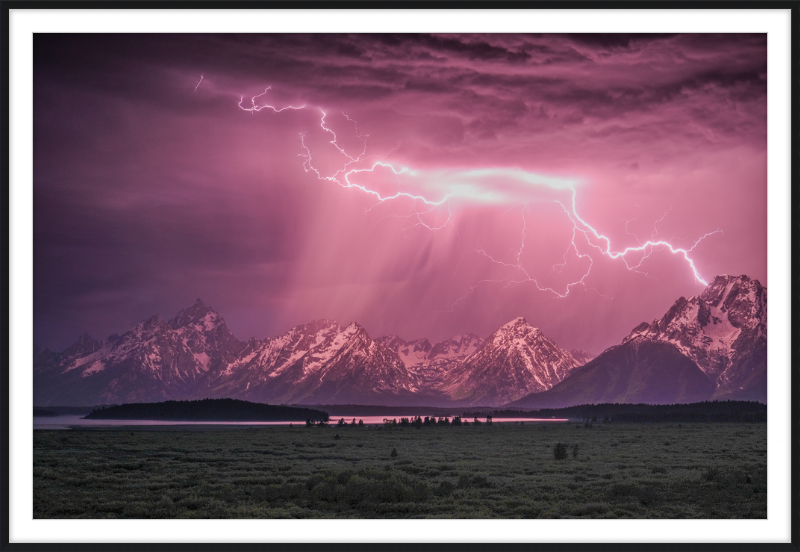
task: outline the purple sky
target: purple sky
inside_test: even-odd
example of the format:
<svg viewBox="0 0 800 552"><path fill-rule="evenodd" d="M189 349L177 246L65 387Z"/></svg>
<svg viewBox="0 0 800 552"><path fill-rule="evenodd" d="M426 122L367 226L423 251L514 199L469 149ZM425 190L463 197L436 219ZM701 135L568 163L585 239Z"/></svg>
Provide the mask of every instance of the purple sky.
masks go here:
<svg viewBox="0 0 800 552"><path fill-rule="evenodd" d="M35 35L34 41L34 342L61 351L85 331L97 338L124 331L155 312L169 318L199 297L220 312L239 339L281 334L294 325L320 318L360 322L374 338L387 333L438 340L469 331L484 337L505 322L521 315L562 346L598 352L620 341L637 324L662 315L677 298L702 291L689 260L661 245L613 259L611 254L652 240L686 250L700 277L708 281L718 274L748 274L766 284L766 35L600 36L443 35Z"/></svg>

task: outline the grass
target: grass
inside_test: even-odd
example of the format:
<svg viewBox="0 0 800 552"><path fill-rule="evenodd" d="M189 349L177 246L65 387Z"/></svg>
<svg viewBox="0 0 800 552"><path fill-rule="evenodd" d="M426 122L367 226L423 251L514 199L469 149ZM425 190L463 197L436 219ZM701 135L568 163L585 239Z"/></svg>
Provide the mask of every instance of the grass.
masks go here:
<svg viewBox="0 0 800 552"><path fill-rule="evenodd" d="M235 429L121 428L106 430L34 430L34 518L644 518L766 518L766 424L595 424L591 427L566 423L453 427L372 427L318 428L267 426ZM560 442L571 451L565 458L555 459L554 448Z"/></svg>

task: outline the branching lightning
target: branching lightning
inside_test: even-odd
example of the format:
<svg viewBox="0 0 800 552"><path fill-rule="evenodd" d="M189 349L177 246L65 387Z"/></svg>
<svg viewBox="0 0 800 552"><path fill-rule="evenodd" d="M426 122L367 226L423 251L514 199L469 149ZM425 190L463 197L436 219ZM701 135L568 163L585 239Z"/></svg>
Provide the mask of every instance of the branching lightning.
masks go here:
<svg viewBox="0 0 800 552"><path fill-rule="evenodd" d="M450 222L452 215L448 204L448 218L442 225L432 226L426 223L422 217L437 207L446 204L449 198L448 193L438 200L431 200L421 195L403 191L399 191L390 195L384 195L377 191L352 181L351 177L364 173L371 173L380 167L387 169L396 176L410 171L406 168L397 168L383 160L375 161L369 166L361 168L349 168L366 159L367 137L358 133L357 122L345 114L341 113L348 121L353 123L356 131L356 135L363 143L362 151L355 157L347 152L339 143L335 131L326 125L327 112L320 108L320 127L326 133L331 135L332 139L328 142L348 160L342 167L330 175L323 175L319 169L314 166L312 153L305 141L305 134L301 134L301 145L303 152L298 155L304 159L303 164L304 170L315 174L318 179L333 182L345 188L354 188L375 198L378 204L397 199L406 198L413 200L413 210L418 222L414 226L420 225L432 230L438 230L443 228ZM428 210L418 211L417 207L421 203L426 206Z"/></svg>
<svg viewBox="0 0 800 552"><path fill-rule="evenodd" d="M266 94L272 87L267 87L262 93L252 97L251 100L251 107L247 108L242 105L244 96L242 95L238 104L239 108L245 111L248 111L254 114L264 109L268 109L272 110L273 114L288 110L299 110L305 108L305 105L299 106L288 106L280 108L267 104L257 105L256 99Z"/></svg>
<svg viewBox="0 0 800 552"><path fill-rule="evenodd" d="M649 256L648 247L652 253L652 248L656 246L664 246L673 254L682 256L692 270L695 280L706 287L709 283L700 275L693 261L688 254L705 238L723 231L719 229L712 231L697 239L690 249L679 248L664 240L657 240L652 239L635 247L628 247L620 251L613 251L610 238L600 233L592 226L578 215L576 205L577 192L571 187L571 211L562 205L567 215L573 222L578 230L586 235L588 244L597 249L610 258L615 259L621 258L629 270L631 269L624 257L630 252L642 252ZM605 243L605 248L595 244L588 238L590 234Z"/></svg>
<svg viewBox="0 0 800 552"><path fill-rule="evenodd" d="M564 262L553 265L551 272L562 271L567 264L567 255L573 252L576 260L585 266L578 278L568 283L560 290L545 285L523 265L522 258L528 231L526 214L530 217L530 208L525 201L506 211L504 215L516 207L522 207L522 224L520 246L513 251L513 262L503 261L489 254L483 247L477 246L474 251L495 266L514 271L515 276L498 279L483 279L474 284L452 304L450 311L482 285L490 283L501 284L505 287L532 282L539 290L564 299L576 285L591 291L586 282L596 260L585 250L587 246L611 260L621 260L627 269L650 277L640 270L642 263L658 250L665 250L684 259L697 283L707 286L708 282L701 276L690 254L703 239L723 231L718 229L701 236L688 248L681 248L666 240L656 239L659 224L667 217L672 207L655 222L651 239L643 243L637 236L628 230L628 220L624 220L626 233L634 238L639 245L614 250L610 237L603 234L578 214L576 183L569 181L562 181L516 169L490 168L435 175L437 183L450 182L449 192L442 190L432 198L428 193L400 190L391 194L382 193L366 184L362 184L360 176L378 171L388 171L396 181L400 175L411 179L419 177L419 173L407 167L398 167L385 160L391 151L375 160L376 155L367 155L367 136L359 133L357 122L342 112L346 120L354 125L355 136L362 142L361 152L352 154L340 144L336 132L326 123L327 111L317 107L320 113L319 125L324 134L330 137L328 143L344 158L341 167L326 175L315 161L304 132L300 134L300 142L302 165L305 172L314 174L319 180L335 183L344 188L358 190L377 201L368 211L380 204L396 200L411 200L413 213L408 215L389 215L398 218L416 218L416 223L410 226L423 226L431 230L440 230L452 222L451 199L457 198L478 201L491 197L496 201L511 201L503 193L495 194L491 184L491 178L511 180L528 195L528 186L544 186L553 190L569 191L571 198L567 204L561 200L552 200L560 205L572 224L572 238L563 256ZM308 105L279 107L256 101L272 89L268 86L263 92L251 98L249 107L243 106L244 96L239 99L238 107L253 114L266 108L275 114L287 110L305 110ZM424 217L443 205L448 214L445 223L433 226L425 222ZM642 254L637 263L629 262L630 254ZM612 298L594 290L603 297ZM488 179L488 185L480 185Z"/></svg>

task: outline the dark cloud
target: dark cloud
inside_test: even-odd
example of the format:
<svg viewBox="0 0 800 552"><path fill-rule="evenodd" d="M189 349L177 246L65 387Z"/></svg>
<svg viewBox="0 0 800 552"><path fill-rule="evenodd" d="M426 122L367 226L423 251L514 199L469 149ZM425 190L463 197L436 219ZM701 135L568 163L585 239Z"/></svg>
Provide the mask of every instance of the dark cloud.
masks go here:
<svg viewBox="0 0 800 552"><path fill-rule="evenodd" d="M612 34L596 33L582 33L580 34L571 34L565 35L571 40L579 44L608 49L613 49L618 48L625 49L630 48L632 44L655 41L659 41L674 37L674 34L647 33L631 33L627 34L623 33Z"/></svg>

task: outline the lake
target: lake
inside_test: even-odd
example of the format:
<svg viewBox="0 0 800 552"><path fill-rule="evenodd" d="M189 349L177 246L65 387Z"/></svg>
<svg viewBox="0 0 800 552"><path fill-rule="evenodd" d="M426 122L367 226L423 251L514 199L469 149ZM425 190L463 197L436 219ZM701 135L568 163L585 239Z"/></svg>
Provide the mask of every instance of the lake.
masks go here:
<svg viewBox="0 0 800 552"><path fill-rule="evenodd" d="M262 425L275 426L304 425L306 421L246 421L242 422L232 421L195 421L151 420L129 420L85 419L80 415L61 415L49 417L33 416L33 429L69 429L73 426L86 427L135 426L186 425L252 426L258 426ZM331 417L330 425L334 427L341 417L349 424L354 419L361 420L368 425L382 425L385 419L395 419L400 420L403 416L412 419L413 415L392 416L339 416ZM548 418L544 419L530 418L493 418L493 423L516 423L565 422L570 420L562 418ZM485 422L486 418L478 418L481 422ZM470 425L474 419L468 419Z"/></svg>

